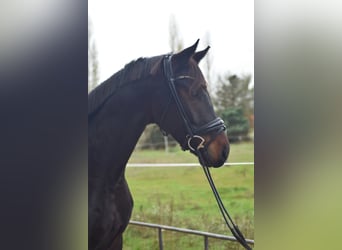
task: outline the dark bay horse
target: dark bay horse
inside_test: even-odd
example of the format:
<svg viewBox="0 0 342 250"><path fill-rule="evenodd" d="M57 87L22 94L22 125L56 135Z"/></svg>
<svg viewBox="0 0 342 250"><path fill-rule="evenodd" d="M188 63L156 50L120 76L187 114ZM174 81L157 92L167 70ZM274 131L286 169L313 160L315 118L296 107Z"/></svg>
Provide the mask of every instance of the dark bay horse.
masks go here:
<svg viewBox="0 0 342 250"><path fill-rule="evenodd" d="M172 135L178 142L183 150L188 150L197 156L202 165L208 167L219 167L225 163L229 153L229 144L222 120L215 115L207 89L207 85L198 65L200 61L207 53L209 46L204 50L197 52L198 39L195 44L174 55L169 54L147 58L141 58L128 64L121 70L100 85L89 94L88 99L88 234L88 250L107 250L122 249L122 234L129 222L133 206L133 201L125 177L125 166L139 138L147 124L154 123L158 124L162 130Z"/></svg>

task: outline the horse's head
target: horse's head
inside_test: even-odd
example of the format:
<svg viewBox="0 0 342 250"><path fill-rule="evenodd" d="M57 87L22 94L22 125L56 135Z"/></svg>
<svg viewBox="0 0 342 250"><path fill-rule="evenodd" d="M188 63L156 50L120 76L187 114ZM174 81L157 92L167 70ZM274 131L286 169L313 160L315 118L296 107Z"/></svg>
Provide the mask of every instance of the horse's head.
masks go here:
<svg viewBox="0 0 342 250"><path fill-rule="evenodd" d="M229 144L223 121L216 116L207 88L207 84L198 65L200 61L206 54L209 49L209 45L204 51L195 52L198 44L198 40L194 45L174 55L166 56L163 60L163 77L166 88L161 92L159 97L162 103L160 106L155 108L159 110L159 119L156 119L161 129L172 135L180 144L184 150L189 150L197 156L202 165L209 167L219 167L223 165L227 158L229 153Z"/></svg>

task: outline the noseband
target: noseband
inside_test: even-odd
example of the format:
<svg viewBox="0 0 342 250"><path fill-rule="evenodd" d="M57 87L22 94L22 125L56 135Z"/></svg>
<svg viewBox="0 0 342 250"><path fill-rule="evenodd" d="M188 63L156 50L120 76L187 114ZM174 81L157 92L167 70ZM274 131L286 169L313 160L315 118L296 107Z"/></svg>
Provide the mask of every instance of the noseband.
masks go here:
<svg viewBox="0 0 342 250"><path fill-rule="evenodd" d="M177 108L186 129L187 134L185 139L187 140L186 144L189 149L195 153L198 153L200 149L204 148L209 145L211 141L207 142L205 140L201 135L210 133L216 135L217 135L226 129L226 128L222 119L218 117L211 121L197 128L192 125L189 118L179 97L176 90L175 83L177 80L186 79L194 79L190 76L179 76L175 78L173 74L172 64L171 60L172 58L172 54L164 56L163 62L164 74L168 84L171 93L171 97L169 102L161 118L160 124L161 126L171 100L175 101ZM185 149L184 144L182 146L184 151Z"/></svg>

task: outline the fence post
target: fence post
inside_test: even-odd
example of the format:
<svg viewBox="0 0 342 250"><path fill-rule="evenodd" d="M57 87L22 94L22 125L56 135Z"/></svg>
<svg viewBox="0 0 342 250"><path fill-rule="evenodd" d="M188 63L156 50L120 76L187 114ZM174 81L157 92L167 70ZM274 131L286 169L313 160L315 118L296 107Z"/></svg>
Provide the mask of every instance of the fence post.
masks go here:
<svg viewBox="0 0 342 250"><path fill-rule="evenodd" d="M168 137L169 136L164 136L164 142L165 152L168 153L169 152Z"/></svg>
<svg viewBox="0 0 342 250"><path fill-rule="evenodd" d="M204 250L209 250L209 247L208 236L204 236Z"/></svg>
<svg viewBox="0 0 342 250"><path fill-rule="evenodd" d="M162 232L162 228L159 227L158 229L158 233L159 247L160 250L163 250L163 243Z"/></svg>

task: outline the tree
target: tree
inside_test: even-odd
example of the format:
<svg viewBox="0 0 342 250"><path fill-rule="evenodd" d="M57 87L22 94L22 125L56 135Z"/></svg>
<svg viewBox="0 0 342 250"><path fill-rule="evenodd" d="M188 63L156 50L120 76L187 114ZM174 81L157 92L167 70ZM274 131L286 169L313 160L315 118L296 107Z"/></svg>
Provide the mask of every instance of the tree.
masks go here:
<svg viewBox="0 0 342 250"><path fill-rule="evenodd" d="M209 53L205 56L204 61L205 65L204 63L205 76L206 80L208 83L208 92L210 93L213 91L212 86L212 76L211 78L212 70L212 64L213 58L212 60L212 55L213 54ZM211 33L207 32L204 39L204 44L205 42L206 46L210 46L211 43L210 34Z"/></svg>
<svg viewBox="0 0 342 250"><path fill-rule="evenodd" d="M251 75L244 75L240 77L235 75L227 74L223 77L219 77L218 81L219 83L218 89L216 92L216 97L214 103L218 112L221 112L228 108L235 107L241 107L245 116L248 117L254 113L254 87L250 86L251 80Z"/></svg>
<svg viewBox="0 0 342 250"><path fill-rule="evenodd" d="M243 109L240 107L230 107L232 108L227 108L220 113L221 118L222 118L227 126L227 131L228 137L230 142L234 142L239 141L246 138L248 134L250 125L249 124L249 120L245 117L243 113Z"/></svg>
<svg viewBox="0 0 342 250"><path fill-rule="evenodd" d="M95 39L93 35L93 29L92 24L90 20L90 18L88 18L88 93L94 88L97 86L99 79L99 71L98 54L96 46Z"/></svg>
<svg viewBox="0 0 342 250"><path fill-rule="evenodd" d="M179 29L174 15L171 15L169 21L169 44L172 52L175 53L181 51L184 47L182 39L181 40Z"/></svg>
<svg viewBox="0 0 342 250"><path fill-rule="evenodd" d="M227 128L229 140L233 142L238 141L247 137L249 131L250 125L253 125L254 101L254 87L250 86L251 80L251 75L244 75L240 77L235 75L227 74L223 77L219 77L219 84L215 99L214 98L214 103L218 113L228 126Z"/></svg>

